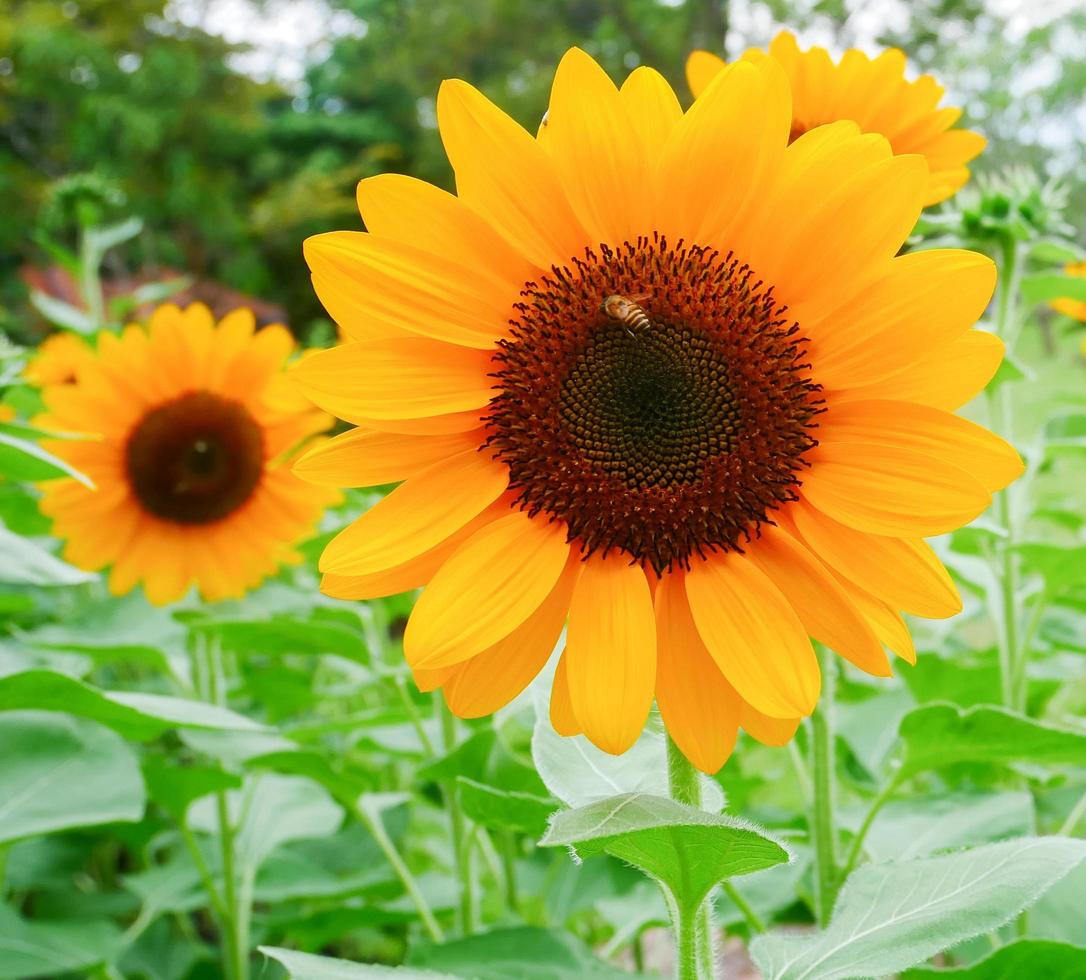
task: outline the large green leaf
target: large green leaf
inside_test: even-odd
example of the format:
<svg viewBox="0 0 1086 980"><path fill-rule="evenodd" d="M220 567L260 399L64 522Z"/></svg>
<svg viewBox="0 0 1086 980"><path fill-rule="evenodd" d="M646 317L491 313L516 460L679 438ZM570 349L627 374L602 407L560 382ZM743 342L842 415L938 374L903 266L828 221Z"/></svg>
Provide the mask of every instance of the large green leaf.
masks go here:
<svg viewBox="0 0 1086 980"><path fill-rule="evenodd" d="M748 823L680 804L667 798L640 794L626 794L555 814L547 834L539 841L541 846L572 846L581 858L605 852L637 867L663 885L684 911L698 908L713 887L725 879L748 874L787 862L791 857L783 844Z"/></svg>
<svg viewBox="0 0 1086 980"><path fill-rule="evenodd" d="M0 678L0 710L27 709L64 712L88 718L110 727L128 738L141 740L153 738L172 728L190 728L254 732L263 730L260 725L241 715L214 705L174 697L136 692L102 691L63 674L42 670L30 670Z"/></svg>
<svg viewBox="0 0 1086 980"><path fill-rule="evenodd" d="M188 807L196 800L221 790L237 789L241 783L240 777L215 765L195 764L182 766L170 764L163 758L151 756L143 760L142 769L150 798L177 822L184 820Z"/></svg>
<svg viewBox="0 0 1086 980"><path fill-rule="evenodd" d="M1049 980L1086 980L1086 948L1047 940L1023 939L1002 947L983 959L969 965L947 969L920 967L908 970L901 974L900 980L937 980L944 977L950 980L1028 980L1033 977L1043 977Z"/></svg>
<svg viewBox="0 0 1086 980"><path fill-rule="evenodd" d="M981 705L963 711L953 704L930 704L912 711L902 719L899 732L905 746L902 776L910 776L922 771L941 768L963 762L1007 764L1021 762L1049 765L1086 765L1086 730L1065 729L1045 724L1001 707Z"/></svg>
<svg viewBox="0 0 1086 980"><path fill-rule="evenodd" d="M905 860L955 848L1028 835L1034 828L1034 808L1032 794L1007 791L992 793L953 793L891 801L881 810L865 838L864 848L874 861Z"/></svg>
<svg viewBox="0 0 1086 980"><path fill-rule="evenodd" d="M0 583L13 585L56 586L79 584L95 580L97 575L85 572L61 560L31 540L13 533L0 524Z"/></svg>
<svg viewBox="0 0 1086 980"><path fill-rule="evenodd" d="M54 454L49 452L33 441L16 434L22 429L6 425L0 425L0 474L15 480L31 482L62 477L71 477L90 489L94 489L94 484L88 477Z"/></svg>
<svg viewBox="0 0 1086 980"><path fill-rule="evenodd" d="M840 893L829 928L812 935L768 933L751 943L751 954L766 980L838 980L894 974L970 937L998 928L1028 906L1086 856L1086 841L1060 837L1017 839L938 857L899 863L863 866L851 876Z"/></svg>
<svg viewBox="0 0 1086 980"><path fill-rule="evenodd" d="M101 919L70 919L35 921L24 919L8 906L0 904L0 980L28 980L32 978L54 978L63 974L87 971L110 962L122 947L120 930L109 921Z"/></svg>
<svg viewBox="0 0 1086 980"><path fill-rule="evenodd" d="M135 821L142 816L145 800L144 787L134 752L116 733L84 719L39 712L16 712L0 715L0 843L65 829L119 821Z"/></svg>
<svg viewBox="0 0 1086 980"><path fill-rule="evenodd" d="M1068 298L1086 301L1086 278L1058 273L1041 273L1023 277L1021 284L1022 294L1028 303L1037 304L1059 298Z"/></svg>

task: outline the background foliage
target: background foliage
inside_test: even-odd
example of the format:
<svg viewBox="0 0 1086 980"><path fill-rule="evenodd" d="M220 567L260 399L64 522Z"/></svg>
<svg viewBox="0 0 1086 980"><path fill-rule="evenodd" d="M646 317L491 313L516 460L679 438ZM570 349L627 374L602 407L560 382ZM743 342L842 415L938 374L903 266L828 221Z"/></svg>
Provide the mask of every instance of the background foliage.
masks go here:
<svg viewBox="0 0 1086 980"><path fill-rule="evenodd" d="M354 28L327 40L296 87L256 80L236 70L239 51L160 0L15 0L0 8L0 288L7 339L0 349L0 572L0 978L85 976L188 980L286 972L301 978L373 976L375 968L331 963L316 956L409 967L413 975L496 978L613 977L670 968L667 901L641 872L664 884L672 905L696 907L708 893L725 932L728 975L778 978L1086 976L1086 555L1086 420L1080 323L1050 313L1048 300L1084 289L1062 274L1062 263L1081 257L1086 199L1082 171L1086 14L1074 5L1031 28L1016 6L945 0L879 6L884 21L872 27L870 5L569 0L559 2L336 0ZM962 587L967 610L950 623L914 623L920 662L888 682L841 670L834 718L837 904L831 919L815 864L808 726L790 748L770 749L745 739L720 776L701 785L702 818L667 800L666 746L656 727L620 760L551 732L536 689L494 719L455 725L413 687L398 644L411 597L345 604L319 596L314 560L328 537L376 498L354 492L305 548L307 559L240 602L151 609L139 594L112 600L100 580L61 563L36 506L35 482L61 472L33 443L37 394L19 378L33 344L53 327L87 331L186 285L216 283L276 304L301 336L329 336L299 256L304 235L358 224L352 192L358 178L389 169L451 184L433 122L434 94L442 77L467 77L530 126L543 112L553 66L569 43L582 43L617 77L642 61L660 67L683 93L682 63L693 46L737 53L784 22L845 45L861 35L900 45L965 101L967 120L992 138L977 184L922 222L916 241L979 247L1000 261L1005 286L985 325L1003 334L1013 353L988 398L967 410L1014 440L1030 471L993 512L936 545ZM77 286L68 296L29 299L27 269L67 269Z"/></svg>

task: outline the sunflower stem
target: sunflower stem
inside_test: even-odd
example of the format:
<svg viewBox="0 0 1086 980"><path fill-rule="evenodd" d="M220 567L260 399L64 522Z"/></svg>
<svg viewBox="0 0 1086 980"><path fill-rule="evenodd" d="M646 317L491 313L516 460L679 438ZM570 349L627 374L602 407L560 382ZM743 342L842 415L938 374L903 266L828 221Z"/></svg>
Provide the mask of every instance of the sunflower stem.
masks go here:
<svg viewBox="0 0 1086 980"><path fill-rule="evenodd" d="M996 503L997 520L1005 532L999 548L999 563L1001 636L1000 653L1001 693L1004 705L1013 709L1024 710L1027 702L1028 680L1025 663L1018 664L1022 653L1018 638L1017 579L1017 565L1015 553L1016 533L1010 487L998 492ZM1001 247L999 259L1000 270L996 312L995 331L1005 342L1008 354L1013 353L1013 342L1017 332L1014 325L1018 303L1019 251L1017 241L1009 237ZM988 408L993 428L1011 441L1011 416L1006 384L988 388Z"/></svg>
<svg viewBox="0 0 1086 980"><path fill-rule="evenodd" d="M676 949L676 975L679 980L713 980L715 958L712 917L713 903L711 892L696 910L682 908L676 901L673 914ZM700 774L684 755L672 738L668 734L667 745L668 782L671 798L679 803L696 808L701 806Z"/></svg>
<svg viewBox="0 0 1086 980"><path fill-rule="evenodd" d="M471 935L475 929L475 891L466 822L459 802L454 779L444 782L443 792L450 819L451 841L455 872L459 885L459 925L462 936ZM457 742L456 721L439 689L434 696L435 709L439 716L442 736L442 750L446 755L454 750Z"/></svg>
<svg viewBox="0 0 1086 980"><path fill-rule="evenodd" d="M811 831L815 847L816 881L816 911L819 924L824 928L828 924L836 895L838 868L835 805L834 703L836 678L836 664L831 653L821 649L819 655L822 672L822 692L819 704L811 718L810 727L811 739L810 756L813 792L811 816Z"/></svg>

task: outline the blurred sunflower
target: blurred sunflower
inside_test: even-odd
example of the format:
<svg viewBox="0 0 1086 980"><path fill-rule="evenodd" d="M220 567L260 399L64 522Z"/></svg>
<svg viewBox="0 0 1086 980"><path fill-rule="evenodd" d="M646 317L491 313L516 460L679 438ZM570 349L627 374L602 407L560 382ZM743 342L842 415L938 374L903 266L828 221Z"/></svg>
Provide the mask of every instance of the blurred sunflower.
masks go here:
<svg viewBox="0 0 1086 980"><path fill-rule="evenodd" d="M67 384L75 383L80 368L93 359L93 352L87 342L77 335L67 332L59 332L50 335L43 341L23 372L24 379L33 385L43 387L48 385Z"/></svg>
<svg viewBox="0 0 1086 980"><path fill-rule="evenodd" d="M83 569L97 570L110 565L109 588L122 595L142 581L149 601L159 604L177 600L194 584L208 601L240 596L292 556L292 546L313 527L334 493L299 481L284 462L304 439L326 428L329 420L298 394L282 371L294 341L285 327L271 326L254 333L255 319L249 310L235 310L216 325L207 307L195 304L184 310L168 305L155 310L147 329L132 324L121 335L99 334L96 353L81 364L76 382L43 389L47 412L37 423L54 431L87 434L88 440L48 440L45 446L90 477L98 489L92 491L71 478L43 483L42 511L52 519L56 536L66 539L65 558Z"/></svg>
<svg viewBox="0 0 1086 980"><path fill-rule="evenodd" d="M351 341L299 363L293 374L318 405L358 426L304 455L295 472L321 485L402 484L329 543L320 562L327 594L363 599L425 586L405 632L405 655L423 689L440 687L452 710L465 718L490 713L514 698L544 666L568 618L568 635L552 689L552 721L561 733L581 732L607 752L621 753L635 741L655 698L670 733L695 766L714 772L731 753L739 726L770 744L785 742L817 701L821 680L812 635L870 674L890 674L885 648L915 658L900 610L943 618L961 609L955 586L923 539L969 522L1022 468L1013 448L951 412L983 388L1002 358L999 339L971 328L993 291L995 267L981 254L944 249L896 256L927 196L928 172L922 156L895 156L886 140L842 121L790 140L791 104L787 76L774 60L744 61L719 73L685 114L661 75L639 67L618 90L585 52L573 49L557 69L546 123L535 138L462 80L443 83L437 105L440 132L456 176L458 197L406 176L384 175L361 181L357 197L369 233L331 232L304 244L316 291Z"/></svg>
<svg viewBox="0 0 1086 980"><path fill-rule="evenodd" d="M920 154L926 158L930 173L922 204L929 206L949 198L970 178L966 164L982 151L987 140L976 132L952 128L961 116L961 109L937 106L945 91L929 74L910 82L905 78L906 58L902 51L888 48L873 60L859 50L849 49L836 64L823 47L800 50L794 34L783 30L771 41L767 55L783 67L791 85L793 104L790 140L818 126L840 120L854 121L864 133L878 133L888 140L895 154ZM687 79L696 98L725 65L722 59L706 51L694 51L686 62ZM756 61L767 57L766 52L752 48L743 54L743 60Z"/></svg>
<svg viewBox="0 0 1086 980"><path fill-rule="evenodd" d="M1086 323L1086 300L1080 300L1065 297L1053 300L1050 305L1053 310L1078 321ZM1064 270L1067 275L1077 277L1086 277L1086 261L1069 263L1065 266Z"/></svg>

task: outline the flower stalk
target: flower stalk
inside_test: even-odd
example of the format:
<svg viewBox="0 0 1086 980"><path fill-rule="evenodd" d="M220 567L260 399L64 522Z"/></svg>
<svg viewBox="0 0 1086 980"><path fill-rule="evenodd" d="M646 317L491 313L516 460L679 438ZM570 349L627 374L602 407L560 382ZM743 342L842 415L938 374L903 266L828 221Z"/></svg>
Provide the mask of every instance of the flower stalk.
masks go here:
<svg viewBox="0 0 1086 980"><path fill-rule="evenodd" d="M822 692L818 707L811 717L810 726L811 743L810 755L813 795L811 814L811 832L815 848L816 908L818 922L823 928L828 924L835 900L838 883L837 830L835 820L835 775L834 728L836 664L831 653L821 649Z"/></svg>

